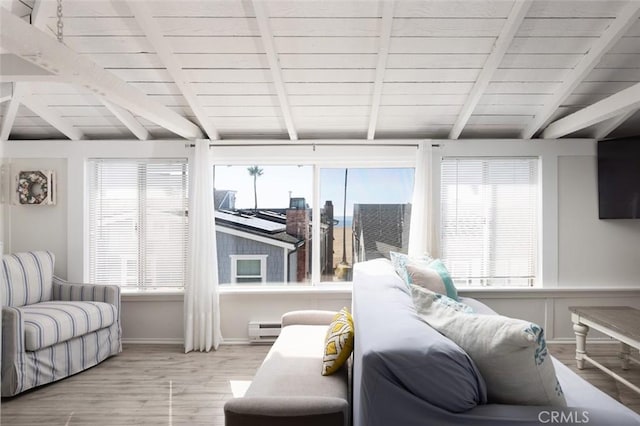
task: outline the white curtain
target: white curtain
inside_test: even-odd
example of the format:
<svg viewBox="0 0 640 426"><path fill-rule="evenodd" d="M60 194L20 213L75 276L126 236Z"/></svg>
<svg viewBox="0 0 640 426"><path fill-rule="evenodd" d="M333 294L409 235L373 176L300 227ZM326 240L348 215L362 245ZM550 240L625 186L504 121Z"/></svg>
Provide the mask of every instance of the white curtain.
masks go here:
<svg viewBox="0 0 640 426"><path fill-rule="evenodd" d="M416 156L416 163L410 225L410 233L408 245L408 254L411 256L420 256L426 254L430 254L432 249L432 221L431 202L432 196L431 173L432 149L430 143L423 143L419 145Z"/></svg>
<svg viewBox="0 0 640 426"><path fill-rule="evenodd" d="M215 223L213 199L213 171L209 156L209 140L198 140L189 168L189 212L188 217L189 231L187 267L187 281L185 286L184 313L185 353L195 350L206 351L217 348L222 339L220 328L220 321Z"/></svg>

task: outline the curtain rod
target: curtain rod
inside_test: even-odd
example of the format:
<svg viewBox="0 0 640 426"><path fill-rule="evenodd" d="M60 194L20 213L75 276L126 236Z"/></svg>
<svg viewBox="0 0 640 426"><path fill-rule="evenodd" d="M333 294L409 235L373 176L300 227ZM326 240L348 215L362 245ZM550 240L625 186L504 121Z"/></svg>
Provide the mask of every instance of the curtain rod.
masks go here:
<svg viewBox="0 0 640 426"><path fill-rule="evenodd" d="M301 146L312 147L315 149L316 146L355 147L413 147L418 148L420 145L416 143L410 144L393 144L389 143L383 144L351 143L294 143L296 144L288 143L275 143L253 144L230 144L210 143L208 147L294 147ZM185 144L185 147L193 148L196 144ZM431 147L439 147L439 144L432 144Z"/></svg>

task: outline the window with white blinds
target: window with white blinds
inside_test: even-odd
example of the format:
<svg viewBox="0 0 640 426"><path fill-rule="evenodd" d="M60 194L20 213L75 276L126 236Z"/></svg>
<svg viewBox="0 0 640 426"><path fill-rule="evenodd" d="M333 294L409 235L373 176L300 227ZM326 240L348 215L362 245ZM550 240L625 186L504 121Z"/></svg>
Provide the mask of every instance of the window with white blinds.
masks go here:
<svg viewBox="0 0 640 426"><path fill-rule="evenodd" d="M538 239L538 158L444 158L441 165L441 184L440 255L455 282L460 285L483 286L536 286Z"/></svg>
<svg viewBox="0 0 640 426"><path fill-rule="evenodd" d="M187 159L130 160L126 159L97 159L89 161L88 176L89 226L89 266L91 282L133 287L184 287L186 269L187 229Z"/></svg>

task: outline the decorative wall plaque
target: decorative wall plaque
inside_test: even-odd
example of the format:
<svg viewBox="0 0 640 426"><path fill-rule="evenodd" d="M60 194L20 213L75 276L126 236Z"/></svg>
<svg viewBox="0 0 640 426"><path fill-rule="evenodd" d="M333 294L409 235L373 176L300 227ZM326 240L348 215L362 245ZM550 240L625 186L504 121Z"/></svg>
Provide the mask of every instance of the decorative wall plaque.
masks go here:
<svg viewBox="0 0 640 426"><path fill-rule="evenodd" d="M53 171L45 170L39 170L35 171L19 171L17 178L17 192L19 204L38 205L55 205L56 201L55 192L55 176Z"/></svg>

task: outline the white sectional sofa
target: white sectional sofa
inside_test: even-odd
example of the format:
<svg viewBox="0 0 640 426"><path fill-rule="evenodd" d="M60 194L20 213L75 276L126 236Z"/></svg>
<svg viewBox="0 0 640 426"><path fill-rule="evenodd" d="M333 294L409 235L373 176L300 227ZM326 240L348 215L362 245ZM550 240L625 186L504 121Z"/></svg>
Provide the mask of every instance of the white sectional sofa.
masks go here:
<svg viewBox="0 0 640 426"><path fill-rule="evenodd" d="M605 426L640 425L640 416L584 380L563 364L553 359L556 375L566 398L567 407L497 404L488 402L485 382L473 361L460 347L431 327L418 316L408 287L396 273L390 262L384 258L356 264L354 270L353 295L353 314L355 329L355 340L353 366L353 426L385 426L394 424L406 426L421 426L431 424L441 426L477 425L482 426L540 425L551 424ZM496 314L490 308L474 299L459 298L480 314Z"/></svg>

